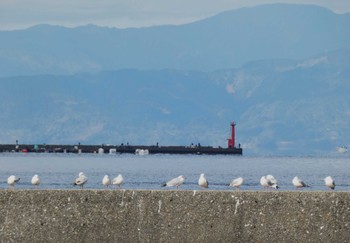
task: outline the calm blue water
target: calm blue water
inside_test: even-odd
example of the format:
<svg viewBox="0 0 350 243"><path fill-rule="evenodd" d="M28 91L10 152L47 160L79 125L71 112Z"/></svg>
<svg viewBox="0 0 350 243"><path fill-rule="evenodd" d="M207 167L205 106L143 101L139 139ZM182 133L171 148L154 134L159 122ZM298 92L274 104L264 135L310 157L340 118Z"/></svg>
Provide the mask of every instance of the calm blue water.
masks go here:
<svg viewBox="0 0 350 243"><path fill-rule="evenodd" d="M37 154L4 153L0 155L0 188L7 188L7 178L12 174L22 178L15 188L24 189L32 188L30 182L33 175L38 174L42 182L40 189L77 189L71 184L79 172L83 171L89 179L85 188L96 189L103 189L102 179L105 174L109 174L112 179L120 173L124 176L124 189L141 189L174 190L173 188L164 188L159 185L179 175L183 175L187 178L181 189L194 190L199 189L197 184L200 173L204 173L209 181L209 190L233 190L226 185L233 179L242 176L245 181L242 190L262 190L259 181L262 175L271 174L277 179L281 190L294 190L291 181L294 176L298 176L311 186L302 190L327 190L324 185L323 178L330 175L334 178L337 186L335 190L350 191L350 157L346 155L337 157L260 157L234 156L176 155L151 155L141 156L133 155L65 154Z"/></svg>

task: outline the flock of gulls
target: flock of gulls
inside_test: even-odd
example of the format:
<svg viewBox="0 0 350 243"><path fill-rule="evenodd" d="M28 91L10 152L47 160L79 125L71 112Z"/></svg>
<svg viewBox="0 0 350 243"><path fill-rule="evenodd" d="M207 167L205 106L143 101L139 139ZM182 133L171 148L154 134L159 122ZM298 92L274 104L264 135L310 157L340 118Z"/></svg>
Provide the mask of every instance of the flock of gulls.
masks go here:
<svg viewBox="0 0 350 243"><path fill-rule="evenodd" d="M271 175L261 176L260 182L261 186L266 190L271 189L279 189L278 183L276 179ZM113 185L120 188L124 181L123 177L120 173L116 178L110 179L109 175L105 175L102 180L102 185L106 187ZM161 185L164 187L175 187L177 189L183 184L186 178L182 175L181 175ZM83 189L89 178L81 171L78 176L74 181L73 185L78 186ZM311 187L302 180L296 176L295 176L292 181L293 186L297 189L300 189L306 187ZM229 186L235 188L236 188L238 191L243 184L245 180L241 177L235 179L230 182ZM202 172L198 180L199 187L204 188L209 188L209 183ZM327 176L324 180L325 186L333 190L335 189L335 182L331 176ZM21 179L11 174L7 181L9 187L14 188L16 183ZM34 175L31 180L31 184L34 186L39 186L41 181L38 175Z"/></svg>
<svg viewBox="0 0 350 243"><path fill-rule="evenodd" d="M110 185L113 185L120 188L123 183L124 179L122 175L120 173L119 175L111 180L108 175L105 175L102 180L102 184L107 187ZM83 172L79 172L78 177L74 180L73 185L75 186L79 186L83 189L84 186L88 180L88 178ZM8 176L7 182L10 188L14 188L16 184L16 183L20 181L20 178L13 175L12 174L9 178ZM39 186L41 182L40 178L36 173L32 178L30 183L34 186Z"/></svg>
<svg viewBox="0 0 350 243"><path fill-rule="evenodd" d="M271 175L261 176L260 182L261 186L265 189L278 189L281 187L279 187L276 179ZM185 177L181 175L180 176L171 180L166 183L165 183L161 186L172 186L177 188L184 183L185 179ZM299 178L297 176L293 178L292 183L295 188L298 189L306 187L311 187L305 183ZM241 177L235 179L230 182L229 186L235 188L239 190L242 185L243 185L244 179ZM335 182L331 176L327 176L324 180L325 186L333 190L335 189ZM202 173L199 178L198 181L198 185L203 188L208 188L209 184L208 180L206 179L204 174Z"/></svg>

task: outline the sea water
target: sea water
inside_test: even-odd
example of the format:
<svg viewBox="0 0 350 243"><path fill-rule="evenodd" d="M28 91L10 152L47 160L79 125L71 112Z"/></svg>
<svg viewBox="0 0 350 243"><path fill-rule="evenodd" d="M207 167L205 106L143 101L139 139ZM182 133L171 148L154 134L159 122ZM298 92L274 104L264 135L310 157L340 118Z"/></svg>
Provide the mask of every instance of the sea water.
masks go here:
<svg viewBox="0 0 350 243"><path fill-rule="evenodd" d="M8 189L7 179L11 174L21 178L15 189L32 189L31 179L34 174L38 174L41 180L40 189L79 189L72 185L79 172L84 172L88 179L85 189L106 189L102 184L102 179L106 173L111 179L122 173L124 179L123 189L175 190L172 188L165 188L160 186L165 182L180 175L185 175L186 181L179 189L192 190L201 190L198 185L199 174L204 173L209 182L209 190L235 190L228 186L232 179L243 176L244 182L240 190L263 190L260 181L261 176L271 174L277 179L281 190L295 190L292 184L293 177L297 176L311 187L302 190L322 191L329 190L324 185L323 179L328 175L332 176L336 183L336 191L350 191L350 157L346 155L330 157L260 157L221 155L146 155L142 156L130 154L64 154L42 153L0 153L0 189Z"/></svg>

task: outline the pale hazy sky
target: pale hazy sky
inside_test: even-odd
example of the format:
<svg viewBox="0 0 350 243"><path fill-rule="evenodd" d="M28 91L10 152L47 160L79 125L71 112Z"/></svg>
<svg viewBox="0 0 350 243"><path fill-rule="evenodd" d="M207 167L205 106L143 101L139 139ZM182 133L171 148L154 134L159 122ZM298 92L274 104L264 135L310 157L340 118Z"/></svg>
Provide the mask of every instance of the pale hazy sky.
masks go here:
<svg viewBox="0 0 350 243"><path fill-rule="evenodd" d="M242 0L0 0L0 30L23 29L38 24L49 24L60 25L68 27L73 27L81 25L92 24L103 26L122 28L169 24L181 24L190 22L211 16L224 11L245 7L248 7L270 3L284 3L313 4L327 8L337 13L341 13L350 12L350 0Z"/></svg>

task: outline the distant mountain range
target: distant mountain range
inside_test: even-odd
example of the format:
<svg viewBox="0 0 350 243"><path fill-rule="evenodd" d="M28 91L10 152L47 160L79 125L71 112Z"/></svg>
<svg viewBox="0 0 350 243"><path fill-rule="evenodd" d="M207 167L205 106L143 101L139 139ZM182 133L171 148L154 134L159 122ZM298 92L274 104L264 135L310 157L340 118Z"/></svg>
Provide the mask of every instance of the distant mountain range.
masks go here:
<svg viewBox="0 0 350 243"><path fill-rule="evenodd" d="M248 62L257 60L281 58L290 59L300 59L350 46L350 14L337 14L320 7L309 5L272 4L250 8L244 8L225 12L210 18L189 24L177 26L160 26L144 28L131 28L127 29L105 28L91 25L74 28L66 28L58 26L40 25L25 30L11 31L0 31L0 77L9 76L47 74L72 74L80 72L85 72L123 69L128 68L146 70L172 69L185 70L210 71L239 67Z"/></svg>
<svg viewBox="0 0 350 243"><path fill-rule="evenodd" d="M186 25L123 29L103 28L91 25L71 29L57 26L41 25L29 29L16 31L0 31L0 143L15 143L16 139L21 143L116 144L127 143L134 144L185 145L196 144L226 147L232 119L237 123L237 141L248 155L325 155L336 154L335 146L349 145L350 133L350 14L337 15L318 6L275 4L229 11L207 19Z"/></svg>
<svg viewBox="0 0 350 243"><path fill-rule="evenodd" d="M235 118L237 125L237 142L242 144L245 154L272 155L304 155L335 154L335 146L348 145L350 130L350 96L350 48L346 48L298 61L284 59L264 60L248 63L240 68L210 72L166 70L150 71L142 71L131 69L100 72L96 74L19 76L1 78L0 101L0 143L14 143L16 139L23 143L54 143L113 144L128 143L133 144L188 145L192 143L200 143L204 146L226 146L226 140L230 133L229 122Z"/></svg>

